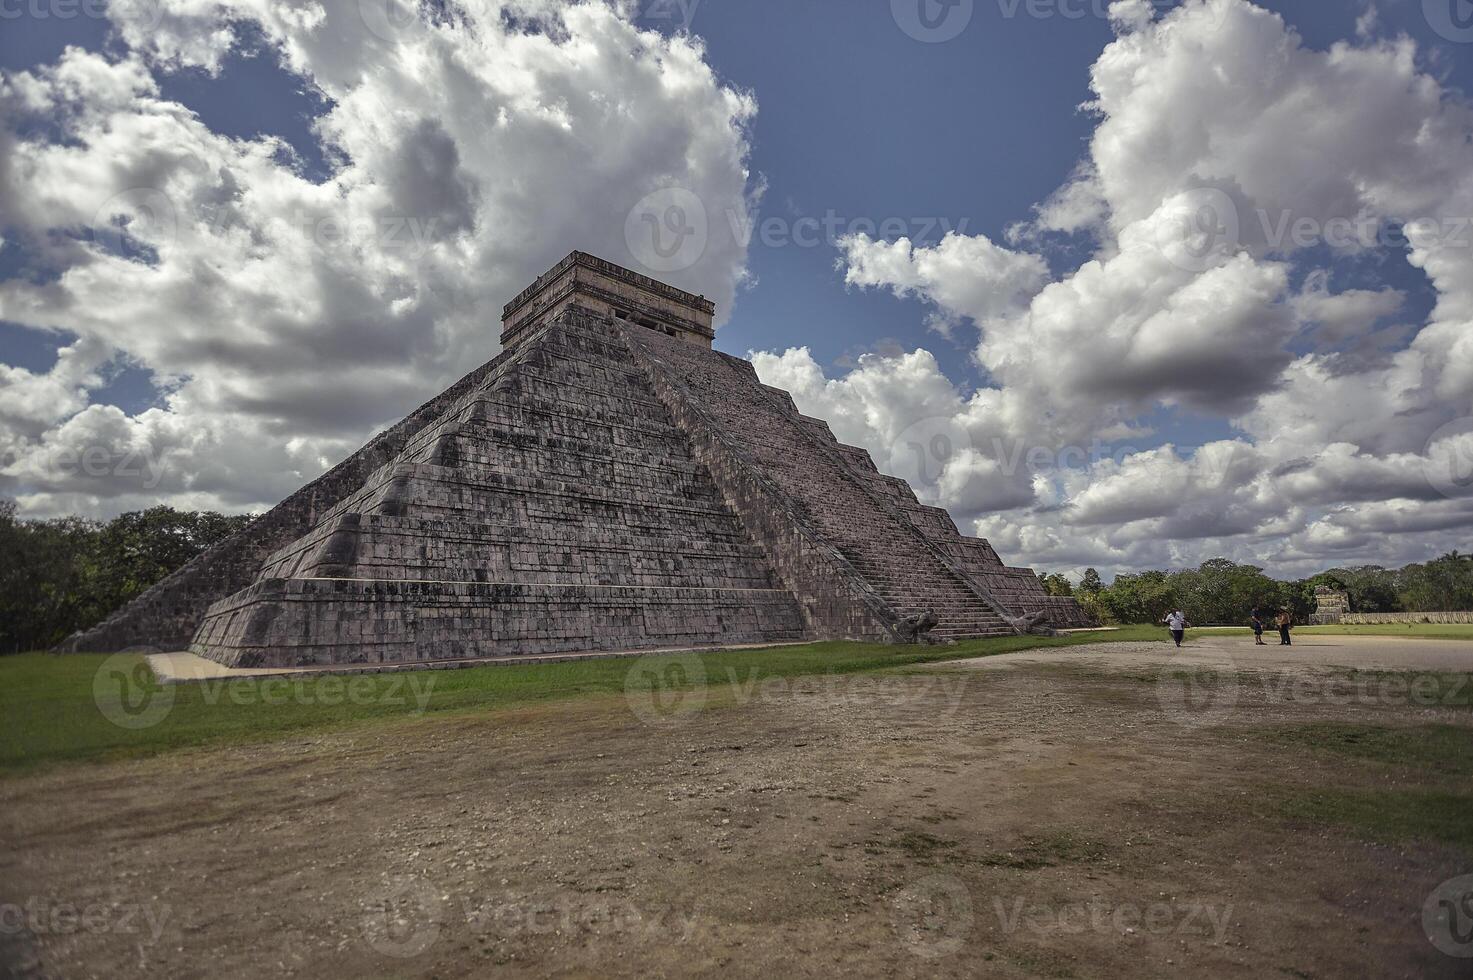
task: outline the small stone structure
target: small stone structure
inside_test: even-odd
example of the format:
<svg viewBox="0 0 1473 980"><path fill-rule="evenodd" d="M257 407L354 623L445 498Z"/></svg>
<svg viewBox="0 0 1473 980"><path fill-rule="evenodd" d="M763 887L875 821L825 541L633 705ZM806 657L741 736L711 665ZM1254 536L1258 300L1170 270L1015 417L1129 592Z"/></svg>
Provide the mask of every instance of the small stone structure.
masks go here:
<svg viewBox="0 0 1473 980"><path fill-rule="evenodd" d="M749 362L711 349L713 307L709 301L576 251L506 306L501 354L243 531L208 550L95 629L67 641L70 649L105 650L142 645L189 649L228 665L246 667L422 662L576 651L687 647L840 638L911 642L1010 634L1042 624L1088 625L1074 599L1046 595L1031 569L1005 567L987 541L961 535L945 510L922 505L905 481L878 473L866 451L839 443L823 421L801 415L786 392L761 384Z"/></svg>
<svg viewBox="0 0 1473 980"><path fill-rule="evenodd" d="M1328 625L1341 623L1349 610L1348 595L1343 592L1324 585L1320 585L1315 587L1316 611L1311 614L1310 621L1312 625Z"/></svg>

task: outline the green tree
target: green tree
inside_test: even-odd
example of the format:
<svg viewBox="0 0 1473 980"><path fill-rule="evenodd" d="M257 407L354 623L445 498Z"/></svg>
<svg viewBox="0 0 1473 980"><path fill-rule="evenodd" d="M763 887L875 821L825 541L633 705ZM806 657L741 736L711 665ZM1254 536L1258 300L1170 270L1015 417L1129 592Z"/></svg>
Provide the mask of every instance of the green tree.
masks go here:
<svg viewBox="0 0 1473 980"><path fill-rule="evenodd" d="M211 545L245 526L252 518L248 516L227 516L212 512L182 512L167 506L157 506L144 511L125 513L104 525L98 537L95 559L96 569L90 597L102 617L136 596Z"/></svg>
<svg viewBox="0 0 1473 980"><path fill-rule="evenodd" d="M1270 578L1257 566L1236 563L1226 558L1213 558L1196 569L1172 573L1173 587L1189 620L1198 625L1216 624L1235 625L1247 622L1254 607L1264 608L1278 602L1281 584Z"/></svg>
<svg viewBox="0 0 1473 980"><path fill-rule="evenodd" d="M14 501L0 501L0 581L0 651L50 648L76 630L89 627L218 540L244 527L253 518L205 512L181 512L165 506L124 514L105 524L75 517L39 521L17 519Z"/></svg>
<svg viewBox="0 0 1473 980"><path fill-rule="evenodd" d="M73 517L44 521L17 520L14 501L0 501L0 582L0 649L7 652L49 646L63 639L86 614L88 604L88 585L94 568L93 555L99 524Z"/></svg>
<svg viewBox="0 0 1473 980"><path fill-rule="evenodd" d="M1275 604L1276 608L1287 609L1296 623L1308 622L1310 615L1315 611L1314 586L1309 580L1278 582L1278 595Z"/></svg>
<svg viewBox="0 0 1473 980"><path fill-rule="evenodd" d="M1357 566L1359 567L1333 569L1307 579L1311 586L1324 585L1345 593L1348 597L1350 612L1387 612L1398 611L1403 608L1398 592L1397 573L1379 566Z"/></svg>
<svg viewBox="0 0 1473 980"><path fill-rule="evenodd" d="M1065 576L1059 573L1048 573L1039 575L1040 582L1046 593L1052 596L1073 596L1073 586Z"/></svg>
<svg viewBox="0 0 1473 980"><path fill-rule="evenodd" d="M1118 574L1110 586L1099 593L1098 599L1113 621L1119 623L1159 622L1169 611L1177 607L1177 598L1166 572L1153 570L1136 573Z"/></svg>
<svg viewBox="0 0 1473 980"><path fill-rule="evenodd" d="M1104 587L1101 577L1095 568L1089 567L1084 571L1078 592L1083 595L1097 595Z"/></svg>
<svg viewBox="0 0 1473 980"><path fill-rule="evenodd" d="M1407 565L1396 573L1396 589L1399 601L1407 611L1461 611L1473 609L1473 555L1464 555L1455 550L1425 563Z"/></svg>

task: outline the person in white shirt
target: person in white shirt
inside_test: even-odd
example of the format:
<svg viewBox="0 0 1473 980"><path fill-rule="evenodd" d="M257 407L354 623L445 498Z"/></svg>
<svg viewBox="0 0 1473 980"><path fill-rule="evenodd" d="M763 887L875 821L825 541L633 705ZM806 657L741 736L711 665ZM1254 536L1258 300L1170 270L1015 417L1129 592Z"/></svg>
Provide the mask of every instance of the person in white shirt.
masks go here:
<svg viewBox="0 0 1473 980"><path fill-rule="evenodd" d="M1183 611L1177 610L1164 617L1176 646L1181 647L1184 637L1184 633L1187 623Z"/></svg>

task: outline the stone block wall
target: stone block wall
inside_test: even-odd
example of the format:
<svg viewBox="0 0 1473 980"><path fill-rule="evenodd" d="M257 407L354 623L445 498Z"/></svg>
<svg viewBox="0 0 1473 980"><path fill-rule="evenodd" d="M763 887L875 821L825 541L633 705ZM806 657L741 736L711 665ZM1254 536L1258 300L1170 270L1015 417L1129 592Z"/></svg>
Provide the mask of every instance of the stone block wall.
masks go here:
<svg viewBox="0 0 1473 980"><path fill-rule="evenodd" d="M765 385L761 386L781 406L792 411L810 437L833 450L855 477L897 510L926 538L930 545L963 570L977 588L1002 607L1011 618L1039 610L1048 611L1052 625L1062 628L1078 628L1094 625L1075 598L1048 596L1032 569L1005 567L987 540L962 535L945 509L922 504L907 481L880 473L865 450L839 443L825 421L800 415L787 392Z"/></svg>
<svg viewBox="0 0 1473 980"><path fill-rule="evenodd" d="M1442 611L1437 612L1369 613L1344 613L1340 618L1340 622L1347 625L1425 624L1473 624L1473 611Z"/></svg>
<svg viewBox="0 0 1473 980"><path fill-rule="evenodd" d="M568 311L533 337L523 337L500 371L412 438L398 457L378 468L314 528L265 559L256 584L213 605L194 640L194 650L234 666L295 666L328 663L378 663L600 650L792 641L809 635L800 608L725 502L611 323Z"/></svg>
<svg viewBox="0 0 1473 980"><path fill-rule="evenodd" d="M700 647L718 637L727 644L797 641L807 637L798 609L787 592L680 588L649 589L603 586L564 587L534 584L376 581L360 579L267 579L213 605L194 640L193 650L233 667L253 667L424 662L546 653Z"/></svg>
<svg viewBox="0 0 1473 980"><path fill-rule="evenodd" d="M689 434L698 426L718 435L701 443L702 457L734 510L751 529L789 586L802 597L854 588L835 583L856 574L883 605L881 616L889 622L930 609L941 617L935 636L956 637L1012 634L1002 611L926 539L893 501L894 489L869 464L867 473L856 472L840 454L827 425L799 414L787 393L760 384L749 362L723 354L697 349L648 332L626 331L628 342L648 368L655 387ZM810 553L795 547L795 560L777 557L795 541L788 526L802 526L816 542L828 545L830 572L815 562L798 563ZM756 527L774 523L773 511L793 514L781 527ZM763 484L754 487L742 474L760 474ZM713 461L718 454L733 459L730 465Z"/></svg>
<svg viewBox="0 0 1473 980"><path fill-rule="evenodd" d="M398 423L371 439L364 447L287 498L239 532L213 545L94 627L71 636L58 648L64 651L112 652L137 647L173 650L186 649L210 604L251 583L266 557L313 527L340 499L357 489L368 475L398 455L415 434L432 423L453 404L494 375L506 359L501 355L472 371Z"/></svg>

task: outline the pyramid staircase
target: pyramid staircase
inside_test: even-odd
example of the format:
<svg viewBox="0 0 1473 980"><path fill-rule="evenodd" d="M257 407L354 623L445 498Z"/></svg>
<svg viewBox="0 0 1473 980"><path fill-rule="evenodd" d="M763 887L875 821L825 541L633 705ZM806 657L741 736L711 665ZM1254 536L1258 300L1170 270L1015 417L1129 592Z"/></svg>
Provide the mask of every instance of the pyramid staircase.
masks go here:
<svg viewBox="0 0 1473 980"><path fill-rule="evenodd" d="M653 333L625 327L626 339L656 376L656 389L691 408L702 407L708 424L724 432L753 468L769 478L777 494L786 497L818 537L831 543L842 563L867 584L889 612L888 621L933 610L940 620L932 636L956 638L1013 634L1006 611L939 549L889 500L847 462L839 450L848 449L870 462L864 451L839 445L825 424L800 415L788 394L761 384L749 362ZM869 462L869 472L882 479Z"/></svg>

